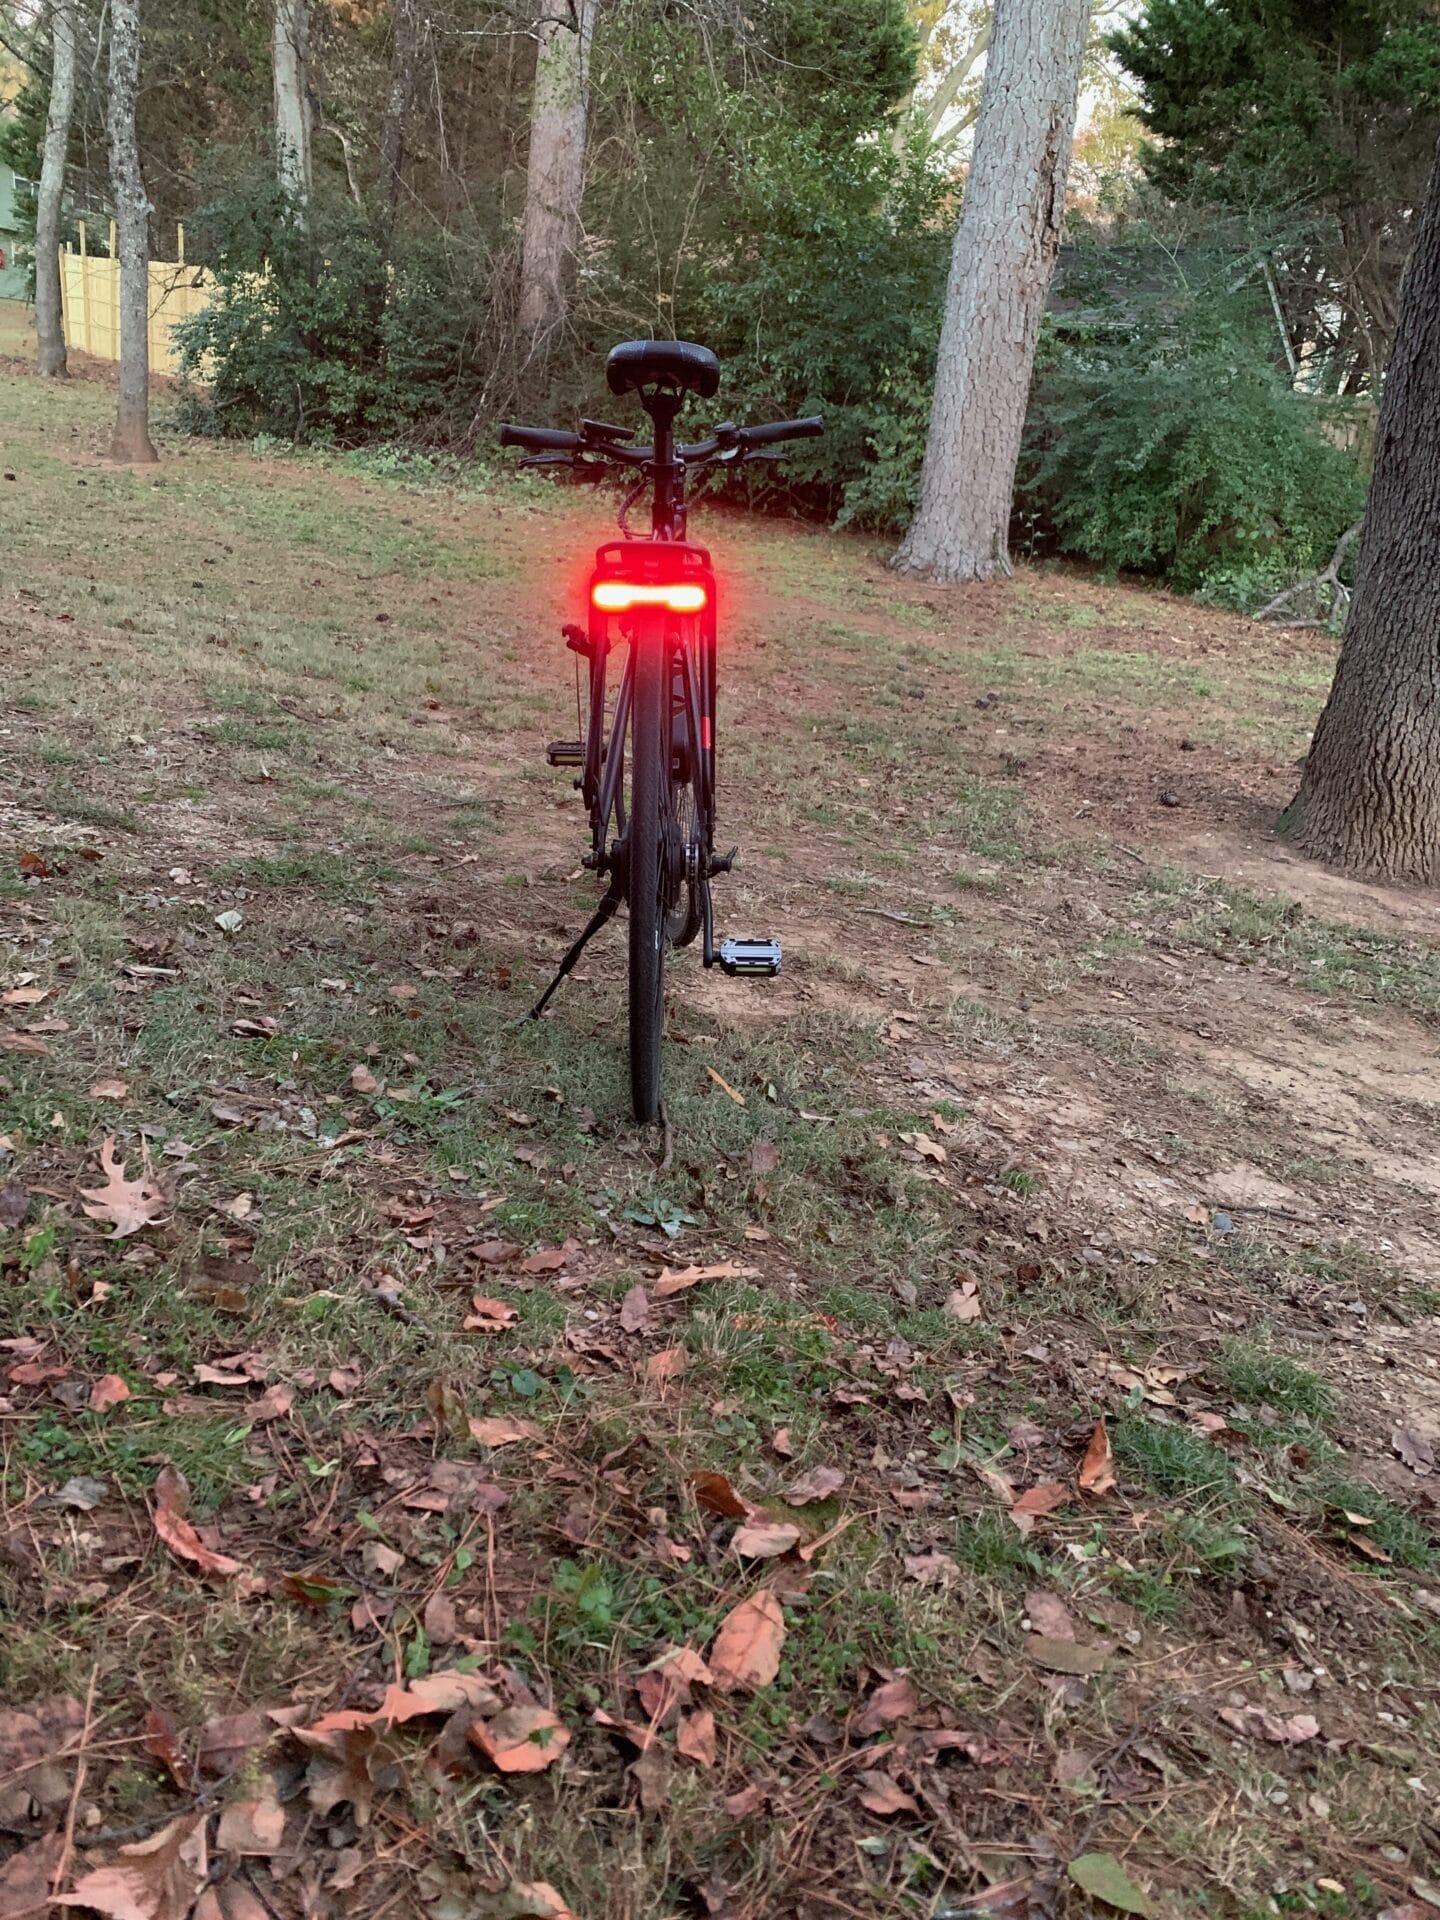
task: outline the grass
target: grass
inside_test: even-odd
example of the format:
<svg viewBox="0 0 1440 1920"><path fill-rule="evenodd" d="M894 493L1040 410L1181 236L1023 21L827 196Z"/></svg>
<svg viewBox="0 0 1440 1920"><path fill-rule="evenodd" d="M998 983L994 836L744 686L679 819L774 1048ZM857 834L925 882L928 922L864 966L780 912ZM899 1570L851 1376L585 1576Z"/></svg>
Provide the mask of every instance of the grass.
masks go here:
<svg viewBox="0 0 1440 1920"><path fill-rule="evenodd" d="M8 1338L34 1338L67 1378L7 1391L0 1539L34 1536L41 1566L0 1565L0 1693L19 1704L89 1688L119 1741L162 1706L192 1740L208 1715L298 1694L316 1712L472 1650L555 1702L576 1737L566 1764L524 1786L478 1770L443 1791L426 1775L418 1732L376 1817L387 1834L436 1836L374 1861L374 1910L415 1905L414 1865L552 1880L590 1920L688 1911L722 1883L737 1910L781 1914L814 1890L896 1920L1029 1865L1034 1833L1126 1858L1172 1920L1203 1898L1233 1920L1287 1879L1299 1828L1213 1725L1213 1701L1273 1670L1277 1648L1236 1604L1310 1623L1306 1653L1377 1686L1432 1671L1422 1634L1353 1613L1353 1567L1399 1597L1431 1568L1427 1517L1364 1479L1351 1383L1295 1334L1313 1296L1426 1305L1425 1287L1398 1281L1347 1184L1234 1082L1193 1101L1144 973L1156 947L1264 955L1296 998L1321 973L1382 1017L1424 1008L1424 950L1377 944L1309 922L1166 868L1137 896L1133 863L1053 841L1007 761L1065 745L1094 699L1160 731L1252 698L1251 658L1172 659L1142 635L1161 615L1142 595L1027 574L1000 608L895 584L855 541L721 518L713 538L769 601L737 609L725 653L723 806L746 855L716 896L733 927L776 926L788 961L768 997L677 960L668 1019L669 1156L627 1120L621 941L595 946L544 1022L520 1019L594 897L574 876L580 822L568 791L536 764L569 692L548 630L566 603L549 555L590 541L589 506L396 455L298 456L163 438L158 475L113 472L93 459L109 395L4 380L19 449L10 559L35 596L8 647L2 726L16 845L59 850L49 879L0 863L0 908L16 957L0 988L31 976L53 997L3 1009L7 1030L54 1018L46 1054L0 1053L0 1180L27 1188L29 1214L0 1237ZM705 1646L724 1615L769 1578L780 1579L787 1633L777 1680L752 1696L715 1694L717 1768L673 1765L664 1815L641 1815L629 1748L591 1716L635 1717L634 1680L664 1642ZM852 1723L880 1676L906 1670L943 1724L1014 1744L1004 1766L940 1755L915 1818L871 1815L854 1783L885 1757ZM1239 1144L1326 1187L1327 1239L1177 1225L1190 1188ZM1406 1876L1384 1853L1387 1763L1351 1742L1329 1821L1303 1816L1306 1853L1353 1888L1362 1866L1395 1901ZM148 1515L162 1461L187 1475L194 1517L271 1587L249 1601L198 1581L157 1544ZM105 1136L177 1177L169 1221L114 1242L80 1211ZM729 1520L696 1503L701 1470L833 1537L810 1562L741 1563ZM1112 1669L1081 1687L1041 1682L1018 1625L1036 1589L1061 1595L1082 1638L1116 1645ZM86 1787L116 1826L185 1805L129 1757ZM1113 1436L1118 1488L1093 1502L1074 1492L1081 1454L1101 1412ZM436 1467L500 1489L500 1509L425 1505ZM1024 1533L993 1476L1072 1495ZM1216 1445L1188 1420L1218 1402L1279 1416ZM1311 695L1284 662L1255 708L1281 723ZM542 1439L482 1448L468 1422L501 1414L533 1422ZM1173 1407L1113 1381L1179 1356ZM79 1474L107 1483L97 1519L45 1505ZM753 1267L659 1299L663 1267ZM424 1623L432 1589L451 1597L464 1638L444 1648ZM1386 1560L1361 1566L1338 1509L1367 1513ZM1157 1219L1134 1213L1136 1167L1179 1196ZM1169 1768L1136 1798L1126 1756L1141 1739ZM841 1490L792 1509L797 1476L839 1466ZM387 1610L381 1631L357 1635L347 1609L362 1590ZM1066 1750L1096 1755L1084 1795L1056 1780ZM772 1798L756 1815L731 1814L725 1797L759 1780ZM88 1392L113 1372L131 1397L102 1415ZM495 1325L464 1327L474 1295L504 1303ZM273 1385L295 1392L283 1415L256 1412ZM1275 1547L1275 1512L1306 1548ZM620 1318L643 1286L647 1324Z"/></svg>

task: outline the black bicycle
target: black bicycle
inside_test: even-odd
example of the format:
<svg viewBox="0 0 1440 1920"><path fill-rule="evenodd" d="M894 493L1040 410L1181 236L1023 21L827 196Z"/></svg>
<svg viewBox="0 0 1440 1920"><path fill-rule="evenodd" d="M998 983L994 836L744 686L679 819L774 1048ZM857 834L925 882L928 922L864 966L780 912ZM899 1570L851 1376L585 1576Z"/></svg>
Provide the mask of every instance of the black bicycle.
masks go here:
<svg viewBox="0 0 1440 1920"><path fill-rule="evenodd" d="M580 738L549 744L550 765L575 768L590 819L592 846L583 863L609 882L595 913L531 1013L537 1019L584 949L623 903L629 908L629 1050L634 1114L642 1124L660 1118L665 949L703 936L703 963L737 976L772 977L781 970L781 946L771 938L714 942L711 879L732 867L736 853L715 854L717 594L709 553L686 538L685 479L696 468L778 458L778 443L822 434L822 419L790 420L748 429L726 422L697 445L676 444L673 425L689 394L710 400L719 388L720 363L708 348L681 341L634 341L617 346L607 358L607 385L613 395L636 394L653 423L653 445L635 445L633 430L586 419L577 433L504 424L500 444L529 449L523 467L561 467L597 479L617 466L639 475L618 511L622 540L599 547L590 584L587 624L564 627L566 643L588 669L588 703L579 712ZM649 538L634 535L626 516L647 488L653 489ZM611 673L612 654L622 660L618 678Z"/></svg>

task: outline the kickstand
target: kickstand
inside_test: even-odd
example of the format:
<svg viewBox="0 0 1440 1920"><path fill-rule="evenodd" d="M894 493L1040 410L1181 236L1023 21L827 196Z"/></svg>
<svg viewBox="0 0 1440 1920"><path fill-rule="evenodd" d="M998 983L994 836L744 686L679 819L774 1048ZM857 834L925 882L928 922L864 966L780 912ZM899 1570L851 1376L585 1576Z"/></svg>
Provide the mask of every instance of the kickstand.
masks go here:
<svg viewBox="0 0 1440 1920"><path fill-rule="evenodd" d="M612 890L603 895L590 921L564 957L554 978L527 1017L533 1021L540 1018L553 994L578 962L587 944L607 923L621 905L621 896Z"/></svg>

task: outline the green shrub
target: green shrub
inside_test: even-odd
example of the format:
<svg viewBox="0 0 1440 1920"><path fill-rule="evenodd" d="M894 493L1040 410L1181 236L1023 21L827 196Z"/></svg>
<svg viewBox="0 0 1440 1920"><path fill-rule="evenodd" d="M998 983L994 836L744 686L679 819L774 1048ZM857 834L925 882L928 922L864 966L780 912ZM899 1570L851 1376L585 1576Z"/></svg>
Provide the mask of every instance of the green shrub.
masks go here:
<svg viewBox="0 0 1440 1920"><path fill-rule="evenodd" d="M1264 345L1221 300L1195 305L1175 319L1132 329L1100 330L1064 344L1051 337L1036 381L1021 472L1020 511L1040 514L1061 550L1089 558L1110 574L1126 568L1163 576L1175 587L1235 605L1257 605L1287 581L1325 563L1339 535L1363 507L1364 479L1357 461L1324 438L1323 402L1295 392L1265 356Z"/></svg>

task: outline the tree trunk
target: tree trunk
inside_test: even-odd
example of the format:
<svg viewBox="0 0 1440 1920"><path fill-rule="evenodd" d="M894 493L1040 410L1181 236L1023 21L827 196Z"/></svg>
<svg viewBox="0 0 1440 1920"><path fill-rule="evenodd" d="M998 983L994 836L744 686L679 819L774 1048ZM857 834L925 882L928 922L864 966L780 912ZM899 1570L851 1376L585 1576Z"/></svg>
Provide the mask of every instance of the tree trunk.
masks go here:
<svg viewBox="0 0 1440 1920"><path fill-rule="evenodd" d="M59 261L60 237L67 157L75 91L75 0L55 0L52 17L52 78L36 203L35 262L35 311L38 372L45 377L64 378L68 373L64 334Z"/></svg>
<svg viewBox="0 0 1440 1920"><path fill-rule="evenodd" d="M392 47L388 89L381 134L379 165L379 184L386 208L393 217L401 186L401 170L404 158L404 127L413 96L416 64L420 39L415 0L392 0Z"/></svg>
<svg viewBox="0 0 1440 1920"><path fill-rule="evenodd" d="M531 336L546 331L564 318L566 285L579 237L586 134L588 66L597 0L547 0L553 10L539 25L527 174L519 323Z"/></svg>
<svg viewBox="0 0 1440 1920"><path fill-rule="evenodd" d="M1320 859L1389 878L1433 883L1440 875L1440 515L1435 508L1440 496L1440 152L1439 147L1400 296L1398 322L1388 368L1355 587L1332 688L1315 733L1298 794L1282 820L1302 850Z"/></svg>
<svg viewBox="0 0 1440 1920"><path fill-rule="evenodd" d="M136 112L140 64L139 0L111 0L111 35L109 65L108 122L111 184L118 238L120 350L118 407L112 443L112 457L125 462L154 462L157 458L148 427L149 389L148 331L149 273L148 217L150 210L143 179L136 135Z"/></svg>
<svg viewBox="0 0 1440 1920"><path fill-rule="evenodd" d="M974 150L952 257L919 508L894 563L898 570L952 583L1009 575L1008 534L1013 488L1040 320L1060 243L1066 182L1091 0L997 0Z"/></svg>
<svg viewBox="0 0 1440 1920"><path fill-rule="evenodd" d="M308 65L309 19L308 0L274 0L273 25L273 85L278 182L302 217L308 208L312 192L311 123Z"/></svg>

